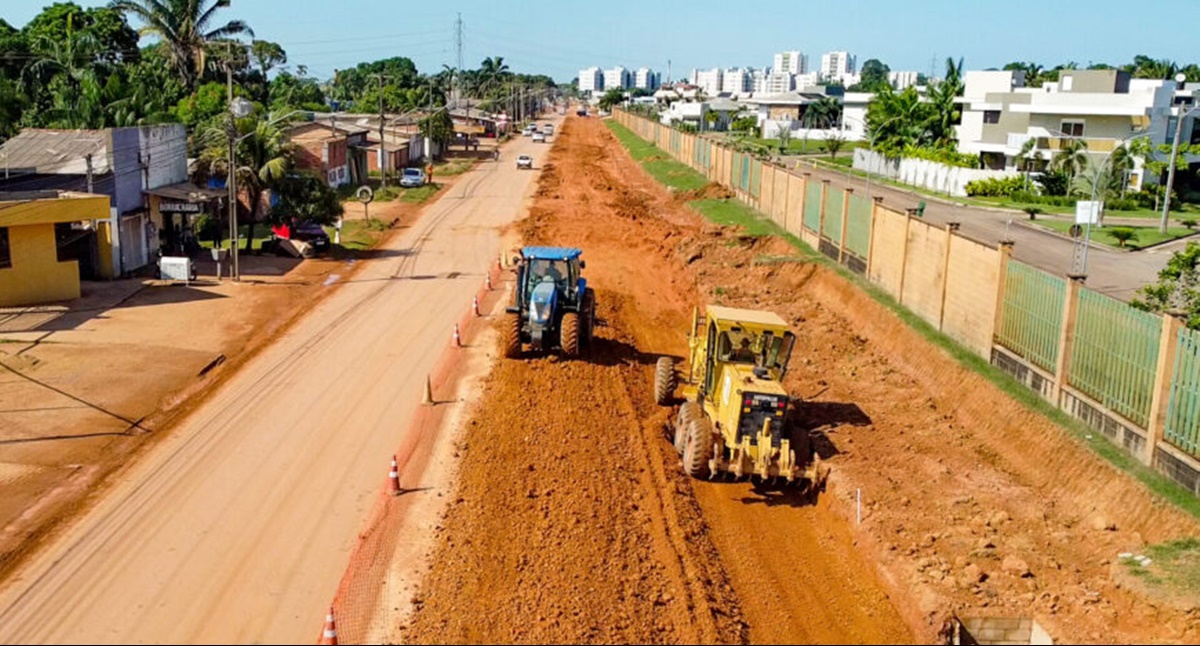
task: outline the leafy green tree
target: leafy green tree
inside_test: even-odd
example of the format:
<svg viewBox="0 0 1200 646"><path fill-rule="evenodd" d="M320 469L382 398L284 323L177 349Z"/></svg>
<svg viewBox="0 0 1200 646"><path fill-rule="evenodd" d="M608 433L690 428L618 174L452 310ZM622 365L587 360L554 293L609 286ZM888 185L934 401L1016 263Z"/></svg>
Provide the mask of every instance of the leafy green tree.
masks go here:
<svg viewBox="0 0 1200 646"><path fill-rule="evenodd" d="M126 15L138 18L143 24L140 34L156 36L166 49L168 62L184 86L190 90L195 88L206 68L206 45L209 41L240 36L253 36L253 32L247 24L239 20L233 20L218 26L217 21L220 10L230 7L231 0L113 0L110 6Z"/></svg>
<svg viewBox="0 0 1200 646"><path fill-rule="evenodd" d="M286 52L279 44L264 40L252 40L249 50L250 57L259 70L264 79L268 78L269 72L276 67L286 64L288 59Z"/></svg>
<svg viewBox="0 0 1200 646"><path fill-rule="evenodd" d="M422 135L437 143L444 150L452 141L455 135L453 120L446 110L439 110L435 113L425 117L419 121L419 130Z"/></svg>
<svg viewBox="0 0 1200 646"><path fill-rule="evenodd" d="M385 110L398 110L407 105L400 91L415 88L424 83L413 61L405 57L393 57L386 59L361 63L353 68L336 71L330 96L340 102L348 103L366 111L377 111L379 95L379 74L384 76L384 88Z"/></svg>
<svg viewBox="0 0 1200 646"><path fill-rule="evenodd" d="M270 106L272 111L279 112L295 109L300 109L317 111L325 109L325 95L319 83L314 79L305 75L294 75L286 71L282 71L271 80L269 94L271 98Z"/></svg>
<svg viewBox="0 0 1200 646"><path fill-rule="evenodd" d="M27 40L23 32L13 27L4 20L0 18L0 76L14 80L18 79L26 63L28 56L28 49Z"/></svg>
<svg viewBox="0 0 1200 646"><path fill-rule="evenodd" d="M1029 181L1031 172L1036 168L1044 161L1044 157L1040 150L1037 150L1037 138L1029 138L1023 144L1017 155L1013 158L1017 169L1023 173L1025 180L1025 190L1029 190Z"/></svg>
<svg viewBox="0 0 1200 646"><path fill-rule="evenodd" d="M1089 165L1089 159L1087 153L1087 143L1084 139L1064 138L1061 143L1059 151L1053 158L1051 162L1052 168L1065 172L1072 180Z"/></svg>
<svg viewBox="0 0 1200 646"><path fill-rule="evenodd" d="M120 83L113 95L121 97L107 105L114 126L130 126L169 122L177 120L171 111L186 95L186 91L179 79L171 72L159 47L155 46L144 49L138 63L122 65L118 70L118 75L109 78L110 85L115 80Z"/></svg>
<svg viewBox="0 0 1200 646"><path fill-rule="evenodd" d="M927 145L930 141L928 126L932 118L932 105L922 101L914 87L909 87L900 92L893 90L889 87L875 94L868 106L866 117L867 130L872 142L872 148L889 157L901 157L906 148L915 148Z"/></svg>
<svg viewBox="0 0 1200 646"><path fill-rule="evenodd" d="M335 190L320 178L308 173L291 173L275 183L272 193L280 199L267 213L267 223L274 225L294 217L303 222L311 221L323 225L330 225L344 213L344 207Z"/></svg>
<svg viewBox="0 0 1200 646"><path fill-rule="evenodd" d="M174 116L182 123L192 129L200 124L212 121L216 117L223 115L226 111L228 102L228 92L225 84L210 82L199 87L190 95L179 101L172 111Z"/></svg>
<svg viewBox="0 0 1200 646"><path fill-rule="evenodd" d="M825 139L821 143L822 150L829 154L831 161L836 159L838 153L845 145L846 141L844 136L839 132L826 133Z"/></svg>
<svg viewBox="0 0 1200 646"><path fill-rule="evenodd" d="M957 140L954 126L960 123L961 112L957 99L963 92L965 87L962 76L963 61L960 57L957 63L949 57L946 61L946 71L943 79L929 88L927 95L931 108L929 112L928 133L929 145L935 148L952 150L957 148Z"/></svg>
<svg viewBox="0 0 1200 646"><path fill-rule="evenodd" d="M25 94L21 90L19 84L0 75L0 142L15 135L19 130L19 122L27 101Z"/></svg>
<svg viewBox="0 0 1200 646"><path fill-rule="evenodd" d="M30 48L32 57L24 72L24 88L38 100L37 110L26 118L34 121L26 124L65 128L101 128L105 126L103 84L108 72L108 65L98 60L99 45L92 34L74 31L70 26L72 20L67 18L68 30L60 39L46 34L39 34L32 39Z"/></svg>
<svg viewBox="0 0 1200 646"><path fill-rule="evenodd" d="M1187 326L1192 329L1200 329L1200 244L1190 241L1185 248L1172 254L1166 265L1159 273L1157 283L1143 286L1130 304L1145 311L1181 315Z"/></svg>
<svg viewBox="0 0 1200 646"><path fill-rule="evenodd" d="M96 60L112 65L125 62L133 62L139 59L138 34L126 21L121 12L105 7L84 9L72 2L59 2L46 7L24 27L23 32L27 41L43 40L60 42L79 34L85 34L95 43L94 54Z"/></svg>
<svg viewBox="0 0 1200 646"><path fill-rule="evenodd" d="M890 68L879 60L873 58L867 60L863 65L860 71L859 83L855 85L853 89L857 91L874 93L880 91L885 87L892 87L888 78L890 72Z"/></svg>
<svg viewBox="0 0 1200 646"><path fill-rule="evenodd" d="M598 105L601 110L610 110L615 106L625 101L624 90L619 88L611 88L605 92L599 100Z"/></svg>

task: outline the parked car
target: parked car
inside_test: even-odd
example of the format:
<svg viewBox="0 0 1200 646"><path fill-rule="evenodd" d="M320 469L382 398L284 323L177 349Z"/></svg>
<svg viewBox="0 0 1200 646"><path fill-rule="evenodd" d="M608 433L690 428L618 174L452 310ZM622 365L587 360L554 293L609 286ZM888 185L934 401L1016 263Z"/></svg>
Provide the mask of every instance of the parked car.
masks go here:
<svg viewBox="0 0 1200 646"><path fill-rule="evenodd" d="M540 132L535 132L532 136L533 142L537 142L546 143L546 137L544 133Z"/></svg>
<svg viewBox="0 0 1200 646"><path fill-rule="evenodd" d="M527 155L520 155L517 159L516 163L518 169L533 169L533 161L531 156Z"/></svg>
<svg viewBox="0 0 1200 646"><path fill-rule="evenodd" d="M427 179L424 170L417 168L404 168L401 175L400 182L401 187L406 188L414 188L422 186L426 183Z"/></svg>
<svg viewBox="0 0 1200 646"><path fill-rule="evenodd" d="M551 124L543 124L542 131L548 136L553 134L554 130L554 126Z"/></svg>
<svg viewBox="0 0 1200 646"><path fill-rule="evenodd" d="M537 130L536 125L531 124L526 126L523 132L523 136L532 136Z"/></svg>
<svg viewBox="0 0 1200 646"><path fill-rule="evenodd" d="M264 250L269 250L279 255L294 255L291 250L297 250L302 257L309 257L323 254L329 251L331 244L330 238L322 226L313 222L290 223L286 222L272 227L272 239L263 243ZM294 245L285 245L280 243L285 240L304 244Z"/></svg>

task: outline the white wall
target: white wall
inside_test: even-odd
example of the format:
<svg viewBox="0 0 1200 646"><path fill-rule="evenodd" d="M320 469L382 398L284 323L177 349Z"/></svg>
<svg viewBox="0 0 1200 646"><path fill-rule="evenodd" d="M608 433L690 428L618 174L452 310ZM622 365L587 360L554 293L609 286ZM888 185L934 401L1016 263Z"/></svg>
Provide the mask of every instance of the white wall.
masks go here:
<svg viewBox="0 0 1200 646"><path fill-rule="evenodd" d="M875 152L862 148L854 150L853 168L883 175L891 180L960 197L966 197L965 187L968 182L981 179L1011 177L1019 174L1011 172L954 167L922 159L905 158L897 160L890 160Z"/></svg>

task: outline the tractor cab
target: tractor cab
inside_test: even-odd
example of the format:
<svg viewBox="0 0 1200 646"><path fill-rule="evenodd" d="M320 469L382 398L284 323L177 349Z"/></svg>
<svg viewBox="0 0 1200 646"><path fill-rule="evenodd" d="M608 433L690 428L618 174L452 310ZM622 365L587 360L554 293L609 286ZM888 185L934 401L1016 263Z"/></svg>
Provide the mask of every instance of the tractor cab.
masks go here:
<svg viewBox="0 0 1200 646"><path fill-rule="evenodd" d="M517 278L513 304L507 310L509 319L504 338L504 354L512 359L519 356L525 343L535 350L545 350L559 346L568 357L578 355L581 347L590 343L595 321L594 295L581 271L585 266L580 249L564 247L524 247L516 261Z"/></svg>

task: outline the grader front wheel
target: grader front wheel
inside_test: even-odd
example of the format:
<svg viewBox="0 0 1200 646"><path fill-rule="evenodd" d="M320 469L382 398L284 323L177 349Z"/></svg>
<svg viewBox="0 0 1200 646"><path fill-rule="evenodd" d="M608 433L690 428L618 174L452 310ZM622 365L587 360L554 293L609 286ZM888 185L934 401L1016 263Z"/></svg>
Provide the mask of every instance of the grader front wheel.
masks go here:
<svg viewBox="0 0 1200 646"><path fill-rule="evenodd" d="M685 472L691 477L700 479L707 478L710 474L709 464L713 456L713 440L711 423L705 415L701 414L691 419L687 429L686 444L683 455L683 464Z"/></svg>

